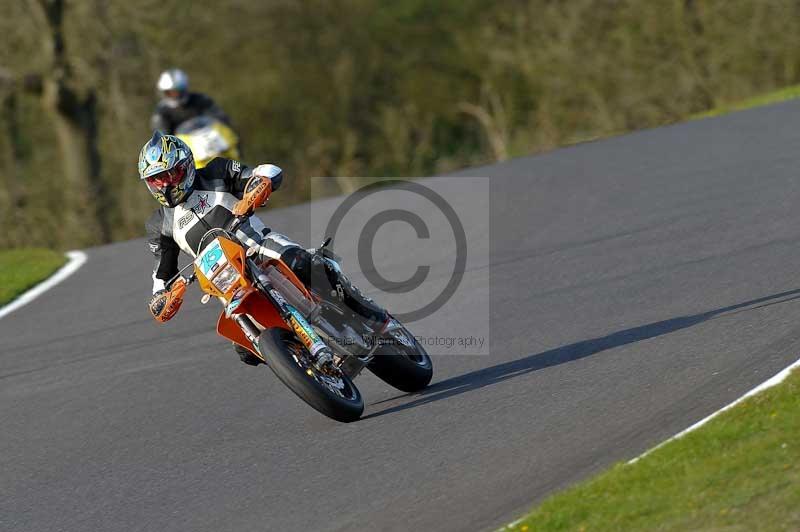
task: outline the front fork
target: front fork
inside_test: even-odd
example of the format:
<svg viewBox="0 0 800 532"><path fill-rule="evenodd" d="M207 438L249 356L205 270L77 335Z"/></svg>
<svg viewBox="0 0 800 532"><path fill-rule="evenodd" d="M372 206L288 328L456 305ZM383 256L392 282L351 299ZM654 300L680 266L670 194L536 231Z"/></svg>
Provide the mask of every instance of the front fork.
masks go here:
<svg viewBox="0 0 800 532"><path fill-rule="evenodd" d="M242 330L244 334L258 352L260 353L260 349L258 345L258 338L261 332L249 318L249 317L243 314L238 314L234 316L235 323L236 322Z"/></svg>
<svg viewBox="0 0 800 532"><path fill-rule="evenodd" d="M247 261L260 292L271 302L278 311L285 323L291 327L297 337L305 346L309 352L315 365L319 370L333 361L333 351L319 336L303 315L313 315L318 312L313 302L307 300L297 288L281 275L275 277L272 281L267 274L262 271L252 258L248 257ZM282 288L289 292L292 302L287 301L281 291L275 288L274 283L280 283ZM247 336L249 334L244 328L253 323L245 316L241 322L237 320ZM306 310L304 314L297 307Z"/></svg>

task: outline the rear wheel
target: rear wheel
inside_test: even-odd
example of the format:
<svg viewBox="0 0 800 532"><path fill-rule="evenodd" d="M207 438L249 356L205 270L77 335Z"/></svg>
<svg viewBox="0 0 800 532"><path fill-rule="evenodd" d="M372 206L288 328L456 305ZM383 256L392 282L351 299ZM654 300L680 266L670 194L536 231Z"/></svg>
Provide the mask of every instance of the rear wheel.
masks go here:
<svg viewBox="0 0 800 532"><path fill-rule="evenodd" d="M364 404L360 392L346 375L335 367L328 371L323 371L314 366L308 351L292 332L277 328L263 331L259 337L259 348L266 358L270 368L281 381L312 408L333 419L342 422L351 422L359 419L364 409Z"/></svg>
<svg viewBox="0 0 800 532"><path fill-rule="evenodd" d="M427 387L431 380L433 374L432 361L422 346L404 326L397 330L392 332L388 341L376 349L374 358L367 366L375 375L385 382L402 391L409 392L419 391Z"/></svg>

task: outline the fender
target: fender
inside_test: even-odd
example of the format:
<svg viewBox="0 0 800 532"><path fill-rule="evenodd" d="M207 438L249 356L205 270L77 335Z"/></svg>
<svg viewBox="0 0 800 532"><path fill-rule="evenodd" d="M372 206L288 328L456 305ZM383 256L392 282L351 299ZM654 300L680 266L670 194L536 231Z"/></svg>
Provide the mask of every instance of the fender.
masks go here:
<svg viewBox="0 0 800 532"><path fill-rule="evenodd" d="M217 330L218 334L247 349L260 358L262 358L260 354L255 351L238 324L234 321L234 317L239 314L245 314L249 316L260 326L265 329L276 328L291 330L270 301L256 289L250 287L246 292L237 307L228 316L225 310L220 314L217 324Z"/></svg>

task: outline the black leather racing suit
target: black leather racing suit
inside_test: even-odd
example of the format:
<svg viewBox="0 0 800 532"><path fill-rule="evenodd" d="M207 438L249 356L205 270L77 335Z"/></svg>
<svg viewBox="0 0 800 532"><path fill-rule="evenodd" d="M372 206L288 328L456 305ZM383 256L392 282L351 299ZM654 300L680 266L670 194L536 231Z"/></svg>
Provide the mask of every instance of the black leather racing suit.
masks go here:
<svg viewBox="0 0 800 532"><path fill-rule="evenodd" d="M154 113L151 118L151 128L166 134L173 134L179 125L186 121L201 115L207 115L217 119L230 126L230 119L222 109L207 95L200 93L189 93L186 102L176 107L169 106L164 100L158 103Z"/></svg>
<svg viewBox="0 0 800 532"><path fill-rule="evenodd" d="M215 157L206 167L196 170L192 193L180 204L174 208L160 207L147 222L148 244L156 259L153 274L153 293L163 290L167 281L178 273L178 254L183 251L193 257L197 256L202 238L209 229L225 227L233 218L232 207L242 197L245 186L253 170L233 160ZM388 314L370 299L363 296L342 273L338 266L327 259L313 260L312 255L298 244L285 236L269 230L257 216L252 216L237 229L237 237L247 246L259 244L264 256L282 259L298 276L301 280L324 297L337 297L356 313L371 321L382 322L388 319ZM272 176L272 191L277 190L281 186L283 174L279 167L266 165Z"/></svg>
<svg viewBox="0 0 800 532"><path fill-rule="evenodd" d="M200 241L209 229L225 227L233 218L232 210L235 203L242 198L245 186L252 173L252 169L236 161L219 157L214 159L205 167L196 170L191 194L180 204L173 208L162 206L153 213L146 223L149 247L156 259L153 275L153 292L163 289L166 281L178 273L178 256L181 250L193 257L199 252ZM259 244L279 256L291 249L290 256L304 249L283 235L272 232L256 216L252 216L237 230L237 236L247 245ZM280 168L270 165L276 174L271 178L273 192L281 186L283 174Z"/></svg>

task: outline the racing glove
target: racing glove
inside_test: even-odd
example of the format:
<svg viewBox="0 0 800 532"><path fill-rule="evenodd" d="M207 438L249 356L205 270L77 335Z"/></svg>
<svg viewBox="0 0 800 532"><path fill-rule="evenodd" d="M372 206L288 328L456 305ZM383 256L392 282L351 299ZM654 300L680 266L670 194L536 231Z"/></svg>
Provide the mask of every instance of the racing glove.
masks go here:
<svg viewBox="0 0 800 532"><path fill-rule="evenodd" d="M149 304L149 309L155 320L161 323L168 321L176 314L182 304L187 285L185 280L181 278L174 282L169 290L162 290L155 293L152 297Z"/></svg>
<svg viewBox="0 0 800 532"><path fill-rule="evenodd" d="M272 180L268 177L254 174L245 185L243 198L236 203L233 208L233 214L237 216L250 215L254 209L264 205L268 199L272 191Z"/></svg>

